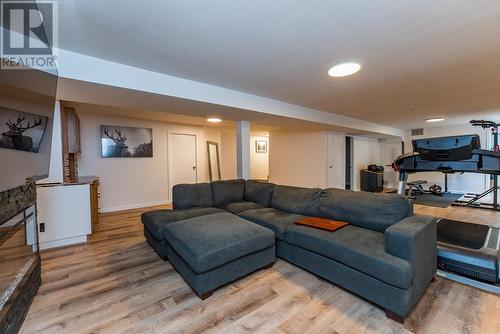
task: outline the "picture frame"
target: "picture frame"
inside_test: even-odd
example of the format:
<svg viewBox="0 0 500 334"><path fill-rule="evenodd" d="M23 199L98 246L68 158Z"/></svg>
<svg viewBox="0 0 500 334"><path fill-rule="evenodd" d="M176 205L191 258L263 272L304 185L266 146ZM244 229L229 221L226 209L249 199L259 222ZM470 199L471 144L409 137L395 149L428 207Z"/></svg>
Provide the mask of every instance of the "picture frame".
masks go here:
<svg viewBox="0 0 500 334"><path fill-rule="evenodd" d="M268 142L265 140L256 140L255 143L255 149L256 153L267 153L268 147L267 149Z"/></svg>
<svg viewBox="0 0 500 334"><path fill-rule="evenodd" d="M45 133L49 118L47 116L25 112L18 110L0 107L0 148L17 150L34 153L38 153Z"/></svg>
<svg viewBox="0 0 500 334"><path fill-rule="evenodd" d="M110 125L101 125L101 157L106 158L124 158L153 157L153 145L152 128L146 128Z"/></svg>

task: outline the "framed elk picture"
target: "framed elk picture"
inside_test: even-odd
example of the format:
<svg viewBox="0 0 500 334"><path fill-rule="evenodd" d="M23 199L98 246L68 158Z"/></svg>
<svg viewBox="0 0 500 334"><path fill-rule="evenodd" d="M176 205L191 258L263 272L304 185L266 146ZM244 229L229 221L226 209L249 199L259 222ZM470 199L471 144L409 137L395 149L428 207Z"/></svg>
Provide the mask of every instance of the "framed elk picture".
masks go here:
<svg viewBox="0 0 500 334"><path fill-rule="evenodd" d="M106 158L113 157L153 157L152 129L148 128L143 128L105 125L101 125L101 156Z"/></svg>
<svg viewBox="0 0 500 334"><path fill-rule="evenodd" d="M0 147L4 148L24 151L38 153L47 124L48 120L48 117L44 116L1 107L0 108Z"/></svg>

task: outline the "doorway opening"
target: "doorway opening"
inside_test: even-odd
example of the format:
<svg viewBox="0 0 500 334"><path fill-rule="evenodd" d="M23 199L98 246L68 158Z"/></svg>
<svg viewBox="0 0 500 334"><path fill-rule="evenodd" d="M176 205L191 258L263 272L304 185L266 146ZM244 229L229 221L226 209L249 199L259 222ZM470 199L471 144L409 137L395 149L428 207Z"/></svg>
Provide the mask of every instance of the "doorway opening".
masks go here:
<svg viewBox="0 0 500 334"><path fill-rule="evenodd" d="M353 137L347 136L345 138L345 162L346 160L345 167L345 189L350 190L352 190L353 172L353 141Z"/></svg>

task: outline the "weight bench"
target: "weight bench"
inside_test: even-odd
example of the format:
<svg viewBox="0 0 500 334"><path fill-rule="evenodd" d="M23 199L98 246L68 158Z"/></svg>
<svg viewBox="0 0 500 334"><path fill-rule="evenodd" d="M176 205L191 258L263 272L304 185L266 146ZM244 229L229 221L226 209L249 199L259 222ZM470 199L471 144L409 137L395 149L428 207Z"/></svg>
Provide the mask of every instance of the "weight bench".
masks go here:
<svg viewBox="0 0 500 334"><path fill-rule="evenodd" d="M428 194L429 192L425 190L424 189L422 185L427 184L427 181L423 180L417 180L415 181L407 182L408 189L406 191L407 193L407 197L411 199L416 199L416 194Z"/></svg>

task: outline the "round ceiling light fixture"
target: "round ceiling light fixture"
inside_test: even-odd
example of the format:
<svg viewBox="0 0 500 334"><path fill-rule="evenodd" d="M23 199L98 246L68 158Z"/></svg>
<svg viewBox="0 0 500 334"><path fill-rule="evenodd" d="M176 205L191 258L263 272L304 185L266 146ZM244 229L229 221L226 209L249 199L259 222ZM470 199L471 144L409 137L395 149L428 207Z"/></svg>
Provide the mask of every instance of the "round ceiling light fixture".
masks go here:
<svg viewBox="0 0 500 334"><path fill-rule="evenodd" d="M426 119L427 122L437 122L444 121L445 119L440 117L438 118L434 118Z"/></svg>
<svg viewBox="0 0 500 334"><path fill-rule="evenodd" d="M207 117L207 122L214 123L220 123L222 120L220 118L214 117L209 117L208 119Z"/></svg>
<svg viewBox="0 0 500 334"><path fill-rule="evenodd" d="M354 62L344 62L346 63L341 63L334 66L329 69L328 74L329 76L334 77L343 77L348 76L354 74L360 70L362 66L358 63Z"/></svg>

